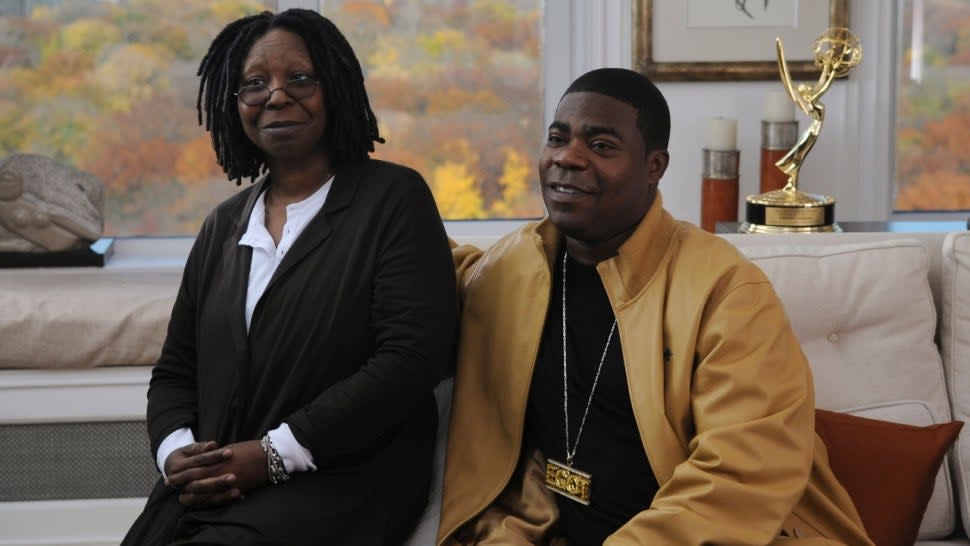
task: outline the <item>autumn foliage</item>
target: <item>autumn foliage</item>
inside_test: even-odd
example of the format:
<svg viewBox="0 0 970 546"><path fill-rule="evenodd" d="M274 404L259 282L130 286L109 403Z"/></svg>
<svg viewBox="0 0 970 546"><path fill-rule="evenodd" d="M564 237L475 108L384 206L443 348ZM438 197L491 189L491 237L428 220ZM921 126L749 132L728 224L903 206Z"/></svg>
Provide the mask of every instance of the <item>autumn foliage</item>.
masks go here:
<svg viewBox="0 0 970 546"><path fill-rule="evenodd" d="M897 84L896 152L896 188L894 209L901 211L970 210L970 91L970 4L962 0L923 0L923 25L932 31L923 34L915 50L912 37L913 9L904 10L904 29L902 37L906 46Z"/></svg>
<svg viewBox="0 0 970 546"><path fill-rule="evenodd" d="M238 17L276 6L274 0L127 0L66 0L38 3L29 14L0 17L0 156L18 152L42 153L93 173L106 183L106 232L110 234L193 234L209 210L237 190L215 162L209 135L197 124L195 104L198 81L195 71L211 40L226 23ZM362 63L371 100L386 141L373 156L413 166L427 178L445 218L534 217L542 213L535 182L534 160L542 135L541 64L539 56L540 0L328 0L326 13L347 36Z"/></svg>

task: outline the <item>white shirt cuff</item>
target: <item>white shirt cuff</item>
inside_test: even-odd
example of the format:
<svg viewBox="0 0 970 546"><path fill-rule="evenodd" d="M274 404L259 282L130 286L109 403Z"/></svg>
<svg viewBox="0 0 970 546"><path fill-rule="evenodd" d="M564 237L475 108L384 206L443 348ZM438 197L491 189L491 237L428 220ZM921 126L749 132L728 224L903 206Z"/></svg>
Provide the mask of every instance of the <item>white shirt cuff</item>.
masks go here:
<svg viewBox="0 0 970 546"><path fill-rule="evenodd" d="M299 443L295 438L287 423L283 423L279 427L268 432L271 442L283 460L284 467L287 473L316 470L311 452Z"/></svg>
<svg viewBox="0 0 970 546"><path fill-rule="evenodd" d="M182 427L169 434L162 442L159 447L156 457L156 464L163 477L167 477L164 468L164 464L170 454L179 448L186 446L195 442L194 435L190 427Z"/></svg>

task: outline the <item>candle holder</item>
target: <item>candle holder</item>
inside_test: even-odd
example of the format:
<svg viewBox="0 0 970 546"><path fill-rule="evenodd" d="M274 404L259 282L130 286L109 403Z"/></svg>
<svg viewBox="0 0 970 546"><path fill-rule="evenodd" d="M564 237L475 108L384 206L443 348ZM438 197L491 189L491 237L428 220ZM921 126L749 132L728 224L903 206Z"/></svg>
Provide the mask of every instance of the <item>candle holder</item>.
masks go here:
<svg viewBox="0 0 970 546"><path fill-rule="evenodd" d="M739 186L739 150L714 150L706 148L702 150L702 184L701 207L701 227L712 234L715 230L718 221L735 222L738 218Z"/></svg>
<svg viewBox="0 0 970 546"><path fill-rule="evenodd" d="M778 168L777 162L781 160L795 143L798 136L798 120L785 121L765 120L761 122L761 150L760 173L760 193L766 193L784 188L788 180L788 175Z"/></svg>

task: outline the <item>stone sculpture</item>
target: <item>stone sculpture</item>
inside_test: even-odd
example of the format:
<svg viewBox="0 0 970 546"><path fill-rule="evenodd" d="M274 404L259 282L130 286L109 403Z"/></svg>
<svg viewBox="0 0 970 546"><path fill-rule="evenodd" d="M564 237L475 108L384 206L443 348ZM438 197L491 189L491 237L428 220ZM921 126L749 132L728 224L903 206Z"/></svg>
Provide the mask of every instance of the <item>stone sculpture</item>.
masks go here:
<svg viewBox="0 0 970 546"><path fill-rule="evenodd" d="M45 156L33 154L13 154L0 162L0 252L39 252L59 251L86 246L101 237L103 230L103 183L90 173L60 164Z"/></svg>

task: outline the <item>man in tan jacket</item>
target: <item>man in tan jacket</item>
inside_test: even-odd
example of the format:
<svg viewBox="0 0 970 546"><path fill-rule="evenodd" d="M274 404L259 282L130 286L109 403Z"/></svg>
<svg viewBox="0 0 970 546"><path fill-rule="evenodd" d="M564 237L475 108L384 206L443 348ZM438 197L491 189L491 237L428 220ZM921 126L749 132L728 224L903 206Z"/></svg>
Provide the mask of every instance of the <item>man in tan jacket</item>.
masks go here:
<svg viewBox="0 0 970 546"><path fill-rule="evenodd" d="M483 254L467 247L455 249L463 310L439 538L439 544L696 545L753 545L777 543L871 545L850 498L831 473L825 447L814 433L814 402L810 370L779 301L763 273L728 244L690 224L676 221L664 210L657 186L668 164L669 111L661 92L641 74L623 69L599 69L579 77L562 96L539 162L541 189L549 217L511 233Z"/></svg>

